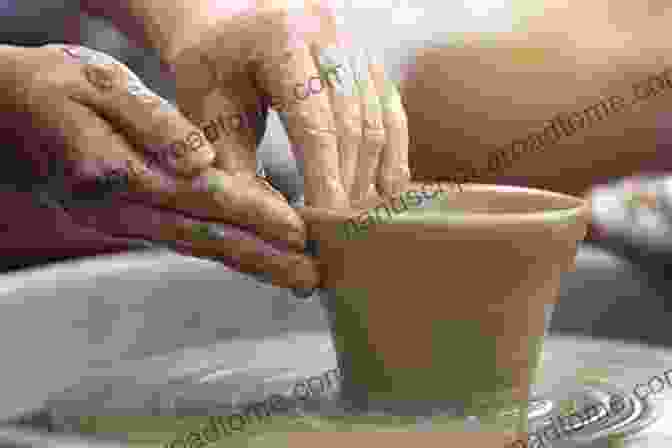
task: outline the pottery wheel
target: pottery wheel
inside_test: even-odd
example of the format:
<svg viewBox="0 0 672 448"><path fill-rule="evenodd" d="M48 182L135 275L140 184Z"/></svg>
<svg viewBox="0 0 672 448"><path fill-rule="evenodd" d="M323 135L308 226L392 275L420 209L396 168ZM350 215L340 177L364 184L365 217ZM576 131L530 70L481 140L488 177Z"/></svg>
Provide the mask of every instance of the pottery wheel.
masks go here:
<svg viewBox="0 0 672 448"><path fill-rule="evenodd" d="M182 352L173 358L165 357L160 361L137 361L115 376L89 378L50 400L48 408L53 428L59 432L76 432L79 415L207 415L211 410L218 415L226 415L222 411L247 402L262 400L272 393L288 393L298 381L336 367L335 358L328 334L291 334L284 338L230 342L193 353ZM601 447L670 448L672 439L672 417L664 412L666 405L672 406L672 386L642 400L633 394L633 388L672 368L672 351L612 341L598 341L587 338L550 336L544 344L543 373L537 402L529 409L529 432L555 434L550 426L562 427L564 435L559 438L549 435L539 447L563 448L576 447ZM579 411L591 407L610 411L606 417L601 410L579 420L558 420L558 416L566 417L572 409ZM313 401L312 413L318 401L317 410L333 408L334 395L325 394ZM198 370L179 369L180 364L194 366L184 360L190 356L199 359L205 367ZM598 370L602 378L593 384L586 384L576 380ZM568 411L567 402L573 403Z"/></svg>

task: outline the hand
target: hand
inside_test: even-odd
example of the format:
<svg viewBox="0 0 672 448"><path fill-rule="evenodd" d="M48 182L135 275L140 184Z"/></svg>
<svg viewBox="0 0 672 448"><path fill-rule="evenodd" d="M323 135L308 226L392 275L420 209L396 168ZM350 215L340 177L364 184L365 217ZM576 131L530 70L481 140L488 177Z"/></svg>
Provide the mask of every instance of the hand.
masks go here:
<svg viewBox="0 0 672 448"><path fill-rule="evenodd" d="M307 8L290 9L289 1L264 2L254 0L243 6L213 8L208 2L196 1L183 24L165 35L163 57L175 69L178 105L194 123L210 123L222 114L240 114L253 118L256 122L239 132L212 142L216 152L215 166L234 177L254 177L255 154L269 107L277 109L291 140L295 157L303 166L306 205L328 208L344 208L373 194L392 196L404 190L410 177L408 166L408 134L405 114L396 87L387 79L382 66L361 49L344 43L344 36L337 30L335 15L320 1L307 2Z"/></svg>
<svg viewBox="0 0 672 448"><path fill-rule="evenodd" d="M281 195L260 178L232 176L212 165L216 153L206 137L170 104L147 89L130 70L110 56L82 47L48 45L40 48L0 47L0 58L4 62L0 77L5 97L1 103L4 121L0 125L3 137L12 139L19 154L4 153L3 157L15 157L22 169L16 168L25 178L17 181L46 196L47 210L52 209L59 226L69 219L68 233L89 229L89 241L121 241L130 238L158 241L184 253L219 259L245 272L268 274L276 285L309 289L317 285L318 277L314 262L301 253L305 245L305 230L302 221ZM6 230L2 237L16 249L34 250L34 235L25 229L35 226L19 214L1 213ZM62 236L66 243L77 238L67 234ZM52 223L42 220L43 228Z"/></svg>

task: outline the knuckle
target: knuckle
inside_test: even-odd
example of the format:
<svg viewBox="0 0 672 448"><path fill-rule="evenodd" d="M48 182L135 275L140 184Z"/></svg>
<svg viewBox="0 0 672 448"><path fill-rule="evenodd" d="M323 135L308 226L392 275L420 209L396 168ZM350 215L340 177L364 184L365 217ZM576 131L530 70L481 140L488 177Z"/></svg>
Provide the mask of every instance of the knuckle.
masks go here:
<svg viewBox="0 0 672 448"><path fill-rule="evenodd" d="M107 63L103 65L90 64L85 65L83 69L84 75L88 82L99 90L104 91L119 90L122 83L122 71L118 64L111 63Z"/></svg>

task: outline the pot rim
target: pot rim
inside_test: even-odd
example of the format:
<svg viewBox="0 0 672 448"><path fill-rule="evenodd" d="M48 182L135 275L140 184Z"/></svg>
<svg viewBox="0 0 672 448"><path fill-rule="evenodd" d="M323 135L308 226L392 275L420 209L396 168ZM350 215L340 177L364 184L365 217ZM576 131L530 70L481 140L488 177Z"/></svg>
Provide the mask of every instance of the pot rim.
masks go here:
<svg viewBox="0 0 672 448"><path fill-rule="evenodd" d="M551 201L564 201L566 206L559 208L551 208L542 211L518 212L500 212L488 213L457 210L449 212L428 210L421 215L403 213L396 215L394 219L386 220L375 225L392 226L405 226L410 225L431 228L459 225L487 225L556 224L568 224L581 215L588 221L590 217L588 200L574 196L541 189L516 186L489 184L463 184L460 192L453 192L441 191L444 195L430 200L450 201L451 195L468 194L472 192L478 192L489 191L499 195L516 194L526 194L531 196L544 197ZM344 223L355 218L384 203L381 199L374 207L338 210L307 206L296 209L308 224ZM420 191L415 188L423 188L426 192L428 187L437 188L429 184L413 182L407 191Z"/></svg>

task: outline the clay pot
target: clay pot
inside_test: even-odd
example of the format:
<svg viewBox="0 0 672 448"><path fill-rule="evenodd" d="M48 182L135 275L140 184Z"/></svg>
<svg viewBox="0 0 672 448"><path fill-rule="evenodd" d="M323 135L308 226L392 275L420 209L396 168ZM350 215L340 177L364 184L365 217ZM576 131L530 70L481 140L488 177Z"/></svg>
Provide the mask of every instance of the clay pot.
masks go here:
<svg viewBox="0 0 672 448"><path fill-rule="evenodd" d="M557 301L560 274L573 267L578 242L585 237L589 213L585 202L579 198L541 190L496 185L464 184L461 191L449 187L422 208L406 201L409 210L368 225L364 234L349 238L345 227L362 211L334 211L305 207L300 211L308 224L309 238L317 243L323 278L322 300L327 310L339 365L343 373L341 396L356 406L417 415L429 410L450 409L464 415L480 415L480 411L527 405L532 374L537 364L550 307Z"/></svg>

